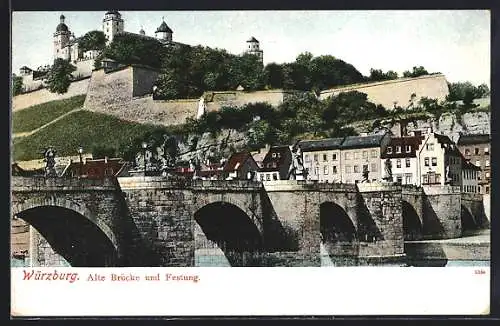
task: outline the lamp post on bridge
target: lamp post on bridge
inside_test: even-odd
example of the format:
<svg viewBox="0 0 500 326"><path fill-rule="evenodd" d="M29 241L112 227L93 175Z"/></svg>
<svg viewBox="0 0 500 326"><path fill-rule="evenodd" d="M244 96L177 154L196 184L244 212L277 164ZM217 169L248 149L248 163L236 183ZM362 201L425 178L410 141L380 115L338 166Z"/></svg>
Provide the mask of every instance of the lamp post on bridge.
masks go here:
<svg viewBox="0 0 500 326"><path fill-rule="evenodd" d="M147 144L146 142L142 142L143 156L143 160L144 176L146 176L146 156Z"/></svg>
<svg viewBox="0 0 500 326"><path fill-rule="evenodd" d="M79 177L81 177L82 173L82 168L83 162L82 157L83 151L83 147L81 146L80 145L78 149L79 159Z"/></svg>

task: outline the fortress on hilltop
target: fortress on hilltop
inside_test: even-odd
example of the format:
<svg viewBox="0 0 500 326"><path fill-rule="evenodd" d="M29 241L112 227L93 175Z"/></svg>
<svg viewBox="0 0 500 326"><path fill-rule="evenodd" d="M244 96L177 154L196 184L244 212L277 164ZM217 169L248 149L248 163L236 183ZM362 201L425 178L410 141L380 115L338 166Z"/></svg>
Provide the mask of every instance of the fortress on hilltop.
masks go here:
<svg viewBox="0 0 500 326"><path fill-rule="evenodd" d="M82 49L81 43L83 35L79 37L75 37L75 35L66 23L66 18L62 13L53 35L53 59L61 58L68 61L76 67L76 71L72 73L76 80L90 77L94 68L94 64L95 60L100 53L100 50L86 50ZM111 10L106 12L103 18L101 29L106 38L106 45L110 44L116 35L127 34L143 38L154 39L166 46L171 46L188 45L173 40L173 30L168 26L163 17L161 23L156 29L153 36L148 36L142 27L137 34L125 30L125 21L119 11L115 10ZM19 73L23 80L23 91L28 92L40 89L44 87L44 81L51 65L44 65L35 69L25 66L20 68ZM253 35L247 42L245 53L256 55L263 63L263 52L260 47L260 43Z"/></svg>

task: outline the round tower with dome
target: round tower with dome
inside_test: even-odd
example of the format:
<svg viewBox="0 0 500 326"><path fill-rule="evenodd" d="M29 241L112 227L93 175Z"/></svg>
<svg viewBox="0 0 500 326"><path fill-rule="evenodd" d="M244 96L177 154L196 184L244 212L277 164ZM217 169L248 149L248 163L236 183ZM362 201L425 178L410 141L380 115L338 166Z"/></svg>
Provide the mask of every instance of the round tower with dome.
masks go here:
<svg viewBox="0 0 500 326"><path fill-rule="evenodd" d="M67 46L69 44L71 35L72 35L68 27L65 23L65 16L60 14L60 23L57 25L55 33L53 34L54 54L54 59L58 58L62 58L68 60L70 55L69 50Z"/></svg>
<svg viewBox="0 0 500 326"><path fill-rule="evenodd" d="M172 42L172 36L173 32L168 26L165 22L163 18L162 17L162 22L155 32L155 37L161 41L165 41Z"/></svg>
<svg viewBox="0 0 500 326"><path fill-rule="evenodd" d="M113 39L116 34L124 32L124 21L121 16L119 12L115 10L111 11L107 11L103 19L103 31L107 39L107 44L112 43Z"/></svg>

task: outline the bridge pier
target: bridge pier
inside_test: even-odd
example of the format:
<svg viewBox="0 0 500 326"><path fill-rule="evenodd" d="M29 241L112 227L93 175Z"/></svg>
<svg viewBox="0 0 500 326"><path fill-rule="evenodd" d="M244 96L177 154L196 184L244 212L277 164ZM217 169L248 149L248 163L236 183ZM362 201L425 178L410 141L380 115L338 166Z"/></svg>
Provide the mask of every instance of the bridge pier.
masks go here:
<svg viewBox="0 0 500 326"><path fill-rule="evenodd" d="M460 237L462 233L461 212L461 194L460 187L456 186L433 186L423 186L424 196L424 219L423 224L424 234L424 238L429 239L447 239Z"/></svg>

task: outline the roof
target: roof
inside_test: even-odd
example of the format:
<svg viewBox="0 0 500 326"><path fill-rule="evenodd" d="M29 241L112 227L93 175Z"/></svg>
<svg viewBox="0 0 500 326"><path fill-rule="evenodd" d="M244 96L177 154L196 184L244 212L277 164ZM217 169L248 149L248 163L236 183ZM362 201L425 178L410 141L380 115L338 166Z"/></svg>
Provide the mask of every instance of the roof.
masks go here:
<svg viewBox="0 0 500 326"><path fill-rule="evenodd" d="M473 164L468 160L466 159L462 156L462 169L469 169L479 171L483 170L479 167Z"/></svg>
<svg viewBox="0 0 500 326"><path fill-rule="evenodd" d="M313 140L303 140L299 142L299 147L300 147L302 151L314 151L334 149L340 149L342 143L344 139L345 138L327 138L329 139Z"/></svg>
<svg viewBox="0 0 500 326"><path fill-rule="evenodd" d="M59 23L56 28L56 32L64 32L62 31L66 32L69 31L68 26L64 23Z"/></svg>
<svg viewBox="0 0 500 326"><path fill-rule="evenodd" d="M159 27L157 28L156 33L161 32L173 33L173 32L164 21L163 21Z"/></svg>
<svg viewBox="0 0 500 326"><path fill-rule="evenodd" d="M457 145L466 145L479 144L483 144L490 143L491 139L491 138L490 134L471 134L467 135L460 135L460 136L457 142Z"/></svg>
<svg viewBox="0 0 500 326"><path fill-rule="evenodd" d="M456 145L448 136L435 133L434 132L434 136L441 145L441 147L445 149L445 153L448 154L453 154L458 156L462 156Z"/></svg>
<svg viewBox="0 0 500 326"><path fill-rule="evenodd" d="M381 159L390 158L403 158L416 157L416 153L422 142L425 138L425 136L406 136L404 137L393 137L391 138L387 147L392 147L392 151L390 154L385 151L381 154ZM396 146L400 146L401 150L399 153L396 150ZM410 152L406 152L406 146L410 146Z"/></svg>
<svg viewBox="0 0 500 326"><path fill-rule="evenodd" d="M246 161L246 160L250 159L253 160L253 159L249 152L240 152L236 153L233 153L225 165L223 169L226 172L237 170L237 169L242 167Z"/></svg>
<svg viewBox="0 0 500 326"><path fill-rule="evenodd" d="M287 154L289 157L290 151L289 146L274 146L276 147L271 147L262 162L262 168L259 170L262 172L276 171L280 169L283 165L287 163Z"/></svg>
<svg viewBox="0 0 500 326"><path fill-rule="evenodd" d="M386 134L376 134L378 135L360 136L347 136L344 140L341 146L342 149L359 148L378 147L380 146L382 141Z"/></svg>
<svg viewBox="0 0 500 326"><path fill-rule="evenodd" d="M257 42L258 43L259 42L256 38L252 36L249 40L246 41L249 42Z"/></svg>
<svg viewBox="0 0 500 326"><path fill-rule="evenodd" d="M118 15L116 16L120 16L122 15L118 12L120 11L114 10L109 10L111 11L107 11L106 14L106 15L111 14Z"/></svg>
<svg viewBox="0 0 500 326"><path fill-rule="evenodd" d="M32 71L32 69L26 66L23 66L19 69L22 70L28 70Z"/></svg>

